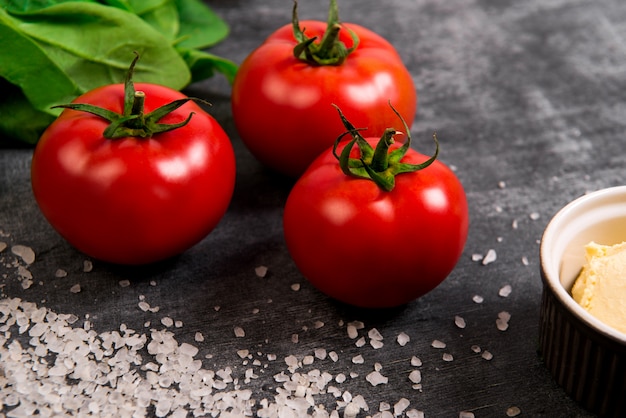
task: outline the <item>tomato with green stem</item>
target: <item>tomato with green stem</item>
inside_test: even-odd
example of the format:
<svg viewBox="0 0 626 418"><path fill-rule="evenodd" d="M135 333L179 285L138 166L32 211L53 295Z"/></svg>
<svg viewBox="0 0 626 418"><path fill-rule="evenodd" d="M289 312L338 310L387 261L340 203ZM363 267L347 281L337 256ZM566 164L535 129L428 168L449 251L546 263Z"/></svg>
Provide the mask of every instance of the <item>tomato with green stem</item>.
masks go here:
<svg viewBox="0 0 626 418"><path fill-rule="evenodd" d="M64 106L63 112L44 132L34 151L31 168L31 179L34 196L45 218L70 244L91 257L117 264L145 264L165 259L181 253L200 241L215 228L227 210L233 193L235 180L235 157L230 140L217 121L194 102L199 101L170 88L154 84L132 82L132 74L138 55L130 66L125 83L108 85L90 91Z"/></svg>
<svg viewBox="0 0 626 418"><path fill-rule="evenodd" d="M299 176L320 153L332 145L335 139L344 129L331 104L336 104L344 110L358 126L368 126L370 136L379 136L395 120L386 112L388 100L392 102L410 126L415 116L417 104L417 93L411 76L395 48L384 38L372 31L359 25L339 22L336 0L331 0L327 22L313 20L299 21L297 14L297 4L294 3L292 23L276 30L241 63L235 78L232 91L232 110L236 127L244 144L259 161L278 172L295 177Z"/></svg>
<svg viewBox="0 0 626 418"><path fill-rule="evenodd" d="M304 277L322 292L344 303L367 308L395 307L405 304L429 292L445 280L460 258L466 241L469 222L467 202L463 186L454 173L437 158L439 146L435 135L436 152L429 158L412 149L409 127L402 120L407 140L401 145L393 140L402 133L392 128L386 129L381 138L364 138L339 110L340 118L352 139L344 142L340 135L334 145L316 159L294 185L285 204L283 222L286 244L293 261Z"/></svg>

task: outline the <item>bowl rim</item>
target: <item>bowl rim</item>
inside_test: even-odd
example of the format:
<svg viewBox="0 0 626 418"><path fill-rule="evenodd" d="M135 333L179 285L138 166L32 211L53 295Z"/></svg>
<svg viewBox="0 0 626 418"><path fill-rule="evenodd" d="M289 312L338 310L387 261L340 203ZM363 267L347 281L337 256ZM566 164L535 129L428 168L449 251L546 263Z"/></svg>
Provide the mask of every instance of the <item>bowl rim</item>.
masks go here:
<svg viewBox="0 0 626 418"><path fill-rule="evenodd" d="M573 212L575 212L595 201L619 196L623 196L626 203L626 186L615 186L587 193L571 201L557 212L548 223L541 238L540 247L540 265L544 282L559 301L564 305L566 309L578 319L602 335L622 344L626 345L626 334L621 332L598 319L586 310L576 302L570 293L561 283L560 279L560 275L557 271L556 278L548 266L548 251L557 235L558 229L563 221Z"/></svg>

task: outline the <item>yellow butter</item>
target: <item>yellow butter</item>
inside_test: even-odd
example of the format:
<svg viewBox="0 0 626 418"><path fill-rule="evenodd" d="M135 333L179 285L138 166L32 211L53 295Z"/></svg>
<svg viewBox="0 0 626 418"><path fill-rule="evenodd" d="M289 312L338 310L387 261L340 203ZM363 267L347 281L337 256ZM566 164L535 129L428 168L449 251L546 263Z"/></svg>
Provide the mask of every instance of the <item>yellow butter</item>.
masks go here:
<svg viewBox="0 0 626 418"><path fill-rule="evenodd" d="M626 242L612 246L602 245L592 242L585 246L586 263L583 267L580 274L576 280L572 289L572 295L575 301L599 320L623 333L626 333Z"/></svg>

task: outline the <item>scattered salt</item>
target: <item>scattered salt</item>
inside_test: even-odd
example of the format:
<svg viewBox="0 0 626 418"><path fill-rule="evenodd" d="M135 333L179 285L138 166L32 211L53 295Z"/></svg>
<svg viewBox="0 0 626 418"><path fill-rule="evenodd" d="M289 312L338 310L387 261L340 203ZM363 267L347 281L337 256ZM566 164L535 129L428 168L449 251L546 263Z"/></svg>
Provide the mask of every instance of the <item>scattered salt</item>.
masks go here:
<svg viewBox="0 0 626 418"><path fill-rule="evenodd" d="M412 356L411 360L410 362L412 366L418 367L422 365L422 363L421 359L416 356Z"/></svg>
<svg viewBox="0 0 626 418"><path fill-rule="evenodd" d="M93 269L93 265L92 261L88 260L84 260L83 265L83 271L86 272L91 272Z"/></svg>
<svg viewBox="0 0 626 418"><path fill-rule="evenodd" d="M81 292L81 288L80 284L75 284L70 288L70 292L73 293L77 293Z"/></svg>
<svg viewBox="0 0 626 418"><path fill-rule="evenodd" d="M290 286L293 291L299 291L301 286L300 285L299 283L295 283Z"/></svg>
<svg viewBox="0 0 626 418"><path fill-rule="evenodd" d="M484 300L484 298L482 296L478 295L474 295L472 299L473 301L474 302L478 304L482 303Z"/></svg>
<svg viewBox="0 0 626 418"><path fill-rule="evenodd" d="M538 220L540 218L540 214L536 212L534 212L530 214L529 217L532 220Z"/></svg>
<svg viewBox="0 0 626 418"><path fill-rule="evenodd" d="M449 362L453 361L453 355L448 353L444 353L442 357L443 360L447 362Z"/></svg>
<svg viewBox="0 0 626 418"><path fill-rule="evenodd" d="M481 354L481 357L486 360L491 360L493 357L492 353L486 350Z"/></svg>
<svg viewBox="0 0 626 418"><path fill-rule="evenodd" d="M59 268L55 272L55 277L57 278L61 278L66 277L68 273L64 270Z"/></svg>

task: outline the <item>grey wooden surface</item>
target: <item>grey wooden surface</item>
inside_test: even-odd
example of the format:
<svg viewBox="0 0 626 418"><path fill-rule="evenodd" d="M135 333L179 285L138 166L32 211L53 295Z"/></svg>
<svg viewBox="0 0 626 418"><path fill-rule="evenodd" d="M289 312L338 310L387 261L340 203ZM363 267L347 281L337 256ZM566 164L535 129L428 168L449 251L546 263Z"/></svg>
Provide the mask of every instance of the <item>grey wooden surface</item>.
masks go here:
<svg viewBox="0 0 626 418"><path fill-rule="evenodd" d="M541 234L551 216L566 203L588 191L624 184L626 164L626 3L619 0L499 0L409 0L339 0L341 17L379 32L396 46L414 78L420 103L412 132L418 149L436 129L441 143L440 159L455 169L467 192L471 220L465 253L447 280L432 292L402 308L383 312L358 310L333 302L310 286L291 262L282 237L281 214L292 181L265 170L245 149L235 131L229 104L229 85L220 77L191 86L187 91L213 102L212 112L232 138L238 161L237 185L231 207L217 229L198 245L173 260L142 268L117 267L93 261L93 271L83 272L85 256L72 249L43 219L32 196L29 179L31 148L0 149L0 242L28 245L36 252L36 262L28 267L35 283L23 290L14 257L7 249L0 253L0 295L30 301L60 313L71 313L90 321L97 332L115 330L124 324L140 333L150 333L144 324L163 329L161 318L168 317L183 323L170 328L178 341L197 345L205 369L216 370L230 366L255 400L272 399L280 385L272 376L288 369L284 359L291 354L301 361L318 347L338 353L338 361L316 359L300 369L359 374L336 386L354 396L363 395L373 416L384 401L392 405L404 397L428 417L454 417L467 410L477 417L507 416L515 406L523 416L568 417L589 415L556 386L537 353L538 316L541 293L538 252ZM231 24L232 34L213 51L239 62L276 28L290 21L291 0L216 0L206 2ZM300 1L300 18L326 19L326 1ZM360 347L347 335L347 323L362 320L366 346ZM374 387L364 379L378 362L390 382ZM373 327L383 335L384 347L374 350L367 335ZM511 313L508 330L501 331L495 326L499 312ZM413 389L407 374L416 368L422 372L421 389ZM472 258L477 254L484 255L493 248L498 258L486 266ZM328 411L338 408L334 396L318 397ZM244 348L261 361L259 367L236 353ZM143 312L137 305L142 297L159 312ZM258 377L244 383L245 370L253 367ZM255 268L262 265L269 269L266 278L256 277ZM396 339L404 331L411 339L404 347ZM446 343L444 350L431 347L434 339ZM454 324L456 315L466 320L465 329ZM243 327L246 337L235 337L234 327ZM421 358L422 366L410 365L412 355ZM67 270L67 277L55 278L56 269ZM511 291L505 298L498 293L509 284ZM205 336L203 343L193 340L197 331ZM359 353L365 359L361 365L352 361ZM486 350L494 355L490 361L480 356ZM276 360L267 361L267 353L276 354ZM80 283L78 294L69 290Z"/></svg>

